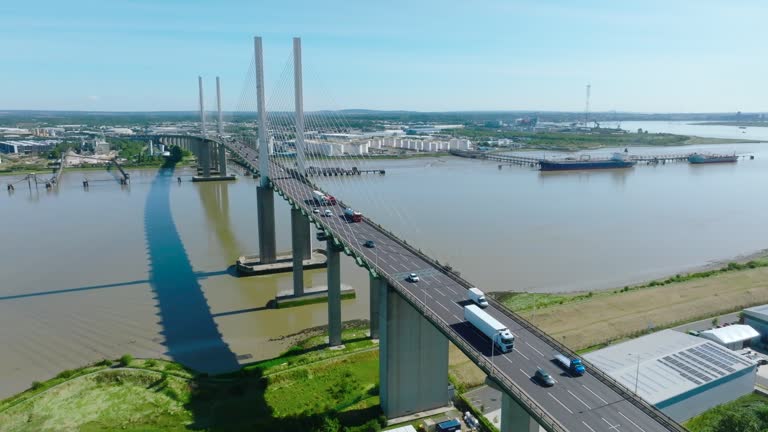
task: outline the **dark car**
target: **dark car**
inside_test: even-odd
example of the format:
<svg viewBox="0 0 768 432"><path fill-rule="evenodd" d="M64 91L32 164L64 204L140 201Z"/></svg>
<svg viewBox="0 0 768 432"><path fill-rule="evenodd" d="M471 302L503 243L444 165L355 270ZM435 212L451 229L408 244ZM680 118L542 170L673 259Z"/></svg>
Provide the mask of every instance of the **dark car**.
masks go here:
<svg viewBox="0 0 768 432"><path fill-rule="evenodd" d="M535 380L539 382L542 386L549 387L553 386L555 383L554 379L544 370L541 368L537 368L536 372L534 376Z"/></svg>
<svg viewBox="0 0 768 432"><path fill-rule="evenodd" d="M365 247L370 248L374 248L375 246L375 242L372 240L367 240L364 244Z"/></svg>

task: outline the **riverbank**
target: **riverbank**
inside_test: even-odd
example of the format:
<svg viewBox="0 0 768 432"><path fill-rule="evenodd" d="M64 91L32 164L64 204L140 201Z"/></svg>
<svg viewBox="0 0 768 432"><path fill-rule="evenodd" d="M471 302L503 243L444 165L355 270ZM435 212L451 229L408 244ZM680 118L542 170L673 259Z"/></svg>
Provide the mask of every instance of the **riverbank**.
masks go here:
<svg viewBox="0 0 768 432"><path fill-rule="evenodd" d="M343 333L344 349L328 350L324 335L316 334L301 341L279 357L249 365L234 373L212 376L196 372L173 362L151 359L108 361L61 373L52 380L34 384L32 389L0 402L0 422L3 431L55 431L63 429L95 431L128 430L143 431L224 430L314 430L319 429L335 431L344 425L350 431L374 430L380 426L378 400L378 346L365 336L365 328L348 326Z"/></svg>
<svg viewBox="0 0 768 432"><path fill-rule="evenodd" d="M720 314L732 312L753 305L768 303L768 255L765 250L722 265L713 264L703 271L676 275L642 284L609 290L572 294L548 294L500 292L490 294L510 309L520 314L573 349L586 350L603 346L627 338Z"/></svg>
<svg viewBox="0 0 768 432"><path fill-rule="evenodd" d="M630 132L619 132L615 129L595 129L591 131L543 132L512 131L481 128L467 128L454 132L459 136L468 138L479 144L500 139L507 139L523 145L522 150L529 149L567 152L605 148L622 148L638 146L646 147L651 146L665 147L693 145L743 143L754 143L759 141L744 139L710 138L691 135L686 135L667 133L650 133L646 131Z"/></svg>

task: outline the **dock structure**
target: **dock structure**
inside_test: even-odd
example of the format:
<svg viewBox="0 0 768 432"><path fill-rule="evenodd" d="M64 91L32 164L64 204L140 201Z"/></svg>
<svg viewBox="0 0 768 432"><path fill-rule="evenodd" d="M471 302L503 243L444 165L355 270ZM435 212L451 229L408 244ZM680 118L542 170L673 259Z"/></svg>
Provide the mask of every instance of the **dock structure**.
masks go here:
<svg viewBox="0 0 768 432"><path fill-rule="evenodd" d="M310 166L305 169L305 176L352 176L366 174L374 174L385 175L386 171L383 169L358 169L357 167L353 167L350 169L339 167L320 167Z"/></svg>
<svg viewBox="0 0 768 432"><path fill-rule="evenodd" d="M504 164L534 167L539 166L541 158L536 158L524 156L474 151L464 151L452 150L450 153L455 156L476 159L490 160L500 162ZM634 162L652 165L680 162L688 162L689 157L695 153L686 153L684 154L669 154L647 155L628 155L627 159ZM754 159L753 155L739 155L740 158L747 158ZM546 159L549 160L557 160L555 159Z"/></svg>

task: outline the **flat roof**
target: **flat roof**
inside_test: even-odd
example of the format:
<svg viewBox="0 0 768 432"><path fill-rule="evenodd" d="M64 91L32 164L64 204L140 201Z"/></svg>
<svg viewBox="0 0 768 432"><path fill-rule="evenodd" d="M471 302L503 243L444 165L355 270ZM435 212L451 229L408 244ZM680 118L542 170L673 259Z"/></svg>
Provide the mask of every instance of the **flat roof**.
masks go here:
<svg viewBox="0 0 768 432"><path fill-rule="evenodd" d="M762 305L744 309L744 314L760 319L764 321L768 321L768 304Z"/></svg>
<svg viewBox="0 0 768 432"><path fill-rule="evenodd" d="M671 330L665 330L612 346L584 355L586 359L631 390L637 385L637 393L650 404L657 404L702 386L755 366L755 363L710 340Z"/></svg>
<svg viewBox="0 0 768 432"><path fill-rule="evenodd" d="M761 336L755 329L748 325L737 324L708 330L701 332L701 336L723 344L728 344L741 342Z"/></svg>
<svg viewBox="0 0 768 432"><path fill-rule="evenodd" d="M417 432L415 428L414 427L410 425L405 425L407 426L403 426L392 429L387 429L386 432Z"/></svg>

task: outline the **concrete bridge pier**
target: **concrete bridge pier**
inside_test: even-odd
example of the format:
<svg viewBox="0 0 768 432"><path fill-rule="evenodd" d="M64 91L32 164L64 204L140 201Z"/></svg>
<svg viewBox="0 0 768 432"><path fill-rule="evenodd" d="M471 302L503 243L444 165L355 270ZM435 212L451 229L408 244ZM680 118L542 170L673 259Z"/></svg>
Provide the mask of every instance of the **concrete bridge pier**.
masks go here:
<svg viewBox="0 0 768 432"><path fill-rule="evenodd" d="M304 280L303 276L304 270L303 262L306 250L306 243L305 238L309 238L309 228L308 223L300 209L291 207L291 214L292 251L293 269L293 284L294 288L293 295L298 297L304 294Z"/></svg>
<svg viewBox="0 0 768 432"><path fill-rule="evenodd" d="M226 164L226 147L220 142L204 138L196 138L192 146L198 159L198 172L200 175L193 177L193 181L197 182L204 181L222 181L235 180L235 176L227 175Z"/></svg>
<svg viewBox="0 0 768 432"><path fill-rule="evenodd" d="M327 293L328 305L328 321L329 343L330 347L340 346L342 342L341 291L340 256L340 249L334 245L330 238L327 242L327 281L328 289Z"/></svg>
<svg viewBox="0 0 768 432"><path fill-rule="evenodd" d="M448 356L448 339L390 286L386 285L386 289L379 289L379 306L380 398L382 410L387 418L394 418L449 405Z"/></svg>
<svg viewBox="0 0 768 432"><path fill-rule="evenodd" d="M202 169L202 177L210 177L211 171L210 151L209 146L209 142L204 140L200 140L198 146L198 162Z"/></svg>
<svg viewBox="0 0 768 432"><path fill-rule="evenodd" d="M539 425L521 405L510 396L502 391L501 421L500 432L539 432Z"/></svg>
<svg viewBox="0 0 768 432"><path fill-rule="evenodd" d="M226 154L226 150L225 146L219 144L218 158L219 172L221 177L227 177L227 167Z"/></svg>
<svg viewBox="0 0 768 432"><path fill-rule="evenodd" d="M276 241L275 226L274 197L273 190L268 186L257 186L257 206L258 226L259 244L260 264L270 264L276 262Z"/></svg>
<svg viewBox="0 0 768 432"><path fill-rule="evenodd" d="M379 339L380 317L380 299L381 295L380 292L387 289L387 283L383 278L375 277L369 273L370 289L370 298L369 302L370 306L369 312L370 328L370 335L371 339Z"/></svg>

